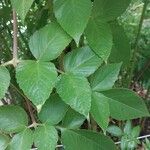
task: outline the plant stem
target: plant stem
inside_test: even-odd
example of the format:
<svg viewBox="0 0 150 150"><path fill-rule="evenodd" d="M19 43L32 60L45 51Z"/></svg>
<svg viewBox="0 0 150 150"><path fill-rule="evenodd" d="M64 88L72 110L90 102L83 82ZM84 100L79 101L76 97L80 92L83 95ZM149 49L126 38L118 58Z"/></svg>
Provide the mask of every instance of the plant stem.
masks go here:
<svg viewBox="0 0 150 150"><path fill-rule="evenodd" d="M1 66L5 66L12 65L13 64L13 60L11 60L2 64L1 65Z"/></svg>
<svg viewBox="0 0 150 150"><path fill-rule="evenodd" d="M21 92L20 91L14 84L10 83L10 86L19 94L25 99L29 113L31 118L32 124L35 124L36 122L36 121L34 117L34 116L31 105L27 97Z"/></svg>
<svg viewBox="0 0 150 150"><path fill-rule="evenodd" d="M4 66L5 66L13 64L14 67L16 67L19 61L18 60L18 41L17 37L18 29L17 20L17 16L15 10L13 10L13 59L1 65ZM21 93L21 94L25 99L29 113L31 118L32 124L36 124L36 120L35 120L31 105L30 104L29 100ZM20 95L20 92L12 83L11 86L13 86Z"/></svg>
<svg viewBox="0 0 150 150"><path fill-rule="evenodd" d="M17 16L15 10L13 10L13 60L14 60L13 64L15 68L17 66L18 54L18 44L17 35L18 31L17 22Z"/></svg>
<svg viewBox="0 0 150 150"><path fill-rule="evenodd" d="M32 108L28 99L25 99L29 113L31 118L32 124L37 124L35 118L34 119L34 114Z"/></svg>
<svg viewBox="0 0 150 150"><path fill-rule="evenodd" d="M146 135L138 137L137 136L137 140L145 139L150 137L150 135ZM121 144L121 141L115 143L116 145Z"/></svg>
<svg viewBox="0 0 150 150"><path fill-rule="evenodd" d="M91 126L91 130L96 131L97 131L97 124L93 118L91 117L90 116Z"/></svg>
<svg viewBox="0 0 150 150"><path fill-rule="evenodd" d="M137 35L135 40L134 47L133 55L131 61L131 68L129 72L128 85L129 88L130 86L130 85L132 81L134 70L135 65L136 61L136 55L138 51L138 44L139 40L142 27L143 23L146 10L148 4L148 0L145 0L141 16L138 28Z"/></svg>

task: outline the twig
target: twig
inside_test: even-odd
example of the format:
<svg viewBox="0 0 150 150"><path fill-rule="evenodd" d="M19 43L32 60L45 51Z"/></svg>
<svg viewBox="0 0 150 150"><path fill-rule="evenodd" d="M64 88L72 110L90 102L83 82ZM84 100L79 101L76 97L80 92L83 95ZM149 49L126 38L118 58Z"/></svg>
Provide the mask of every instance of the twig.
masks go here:
<svg viewBox="0 0 150 150"><path fill-rule="evenodd" d="M148 0L145 0L145 1L142 12L138 28L137 35L135 40L134 47L133 55L131 61L131 68L129 72L128 86L129 88L132 80L134 69L134 68L136 61L136 55L138 51L138 43L140 36L141 31L143 23L146 10L148 4Z"/></svg>
<svg viewBox="0 0 150 150"><path fill-rule="evenodd" d="M18 42L17 35L18 31L17 20L17 16L15 10L13 10L13 59L12 59L14 67L16 67L18 62ZM30 103L28 99L24 97L28 108L29 113L31 118L32 124L35 124L36 123L33 112L32 112Z"/></svg>
<svg viewBox="0 0 150 150"><path fill-rule="evenodd" d="M23 93L19 91L17 87L11 83L10 82L10 86L14 89L17 91L15 92L17 92L25 99L29 113L31 118L32 124L35 124L36 123L33 112L31 109L31 107L30 103L28 99Z"/></svg>
<svg viewBox="0 0 150 150"><path fill-rule="evenodd" d="M29 126L27 127L29 128L33 128L34 126L34 128L38 126L39 125L41 125L35 122L34 122Z"/></svg>
<svg viewBox="0 0 150 150"><path fill-rule="evenodd" d="M11 60L2 64L0 65L3 66L13 65L13 60Z"/></svg>
<svg viewBox="0 0 150 150"><path fill-rule="evenodd" d="M14 65L15 62L17 64L21 62L21 60L15 60L13 59L9 61L1 64L0 66L3 66Z"/></svg>
<svg viewBox="0 0 150 150"><path fill-rule="evenodd" d="M61 70L57 69L57 72L61 74L65 74L66 73Z"/></svg>
<svg viewBox="0 0 150 150"><path fill-rule="evenodd" d="M33 124L37 124L35 119L34 116L30 103L28 99L24 99L26 100L26 102L31 119L32 123Z"/></svg>
<svg viewBox="0 0 150 150"><path fill-rule="evenodd" d="M146 135L142 136L136 138L139 140L149 138L150 138L150 135ZM116 145L121 144L121 141L115 143Z"/></svg>
<svg viewBox="0 0 150 150"><path fill-rule="evenodd" d="M17 22L17 16L15 10L13 10L13 60L14 60L13 64L15 68L17 66L18 54L18 44L17 35L18 31Z"/></svg>

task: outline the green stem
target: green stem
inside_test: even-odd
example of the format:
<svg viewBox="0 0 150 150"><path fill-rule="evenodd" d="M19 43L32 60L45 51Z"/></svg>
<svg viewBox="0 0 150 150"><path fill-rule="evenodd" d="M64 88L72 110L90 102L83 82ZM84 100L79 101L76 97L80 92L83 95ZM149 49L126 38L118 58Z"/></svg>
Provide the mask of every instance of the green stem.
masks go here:
<svg viewBox="0 0 150 150"><path fill-rule="evenodd" d="M142 28L143 23L146 10L147 7L149 2L148 1L150 0L145 0L145 1L142 12L138 28L137 35L135 40L134 47L133 55L131 61L131 68L129 72L128 85L129 88L130 86L130 85L132 81L134 70L136 62L136 55L138 51L138 44Z"/></svg>

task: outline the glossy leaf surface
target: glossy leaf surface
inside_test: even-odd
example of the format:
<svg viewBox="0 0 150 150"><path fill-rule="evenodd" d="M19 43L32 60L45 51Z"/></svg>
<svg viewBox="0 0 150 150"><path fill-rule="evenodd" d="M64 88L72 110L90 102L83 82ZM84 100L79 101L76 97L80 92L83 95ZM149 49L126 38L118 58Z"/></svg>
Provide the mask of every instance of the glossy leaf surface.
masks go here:
<svg viewBox="0 0 150 150"><path fill-rule="evenodd" d="M92 4L90 0L58 0L54 0L54 12L57 19L57 20L66 32L73 37L77 44L78 43L79 43L80 36L81 36L88 22L91 12Z"/></svg>
<svg viewBox="0 0 150 150"><path fill-rule="evenodd" d="M44 123L50 124L53 125L58 124L62 119L65 115L68 109L68 105L64 103L61 99L58 94L54 94L50 96L50 97L43 106L39 114L39 119Z"/></svg>
<svg viewBox="0 0 150 150"><path fill-rule="evenodd" d="M83 130L76 130L78 131L71 130L67 130L62 133L62 138L63 144L66 150L75 150L80 149L85 150L89 149L87 150L117 150L116 146L114 144L110 139L103 135L95 132Z"/></svg>
<svg viewBox="0 0 150 150"><path fill-rule="evenodd" d="M113 44L112 39L113 41L111 30L109 24L101 20L101 18L97 18L97 19L93 17L91 17L88 23L87 27L85 31L85 35L87 39L89 45L96 54L101 58L106 61L109 56L111 52L111 49Z"/></svg>
<svg viewBox="0 0 150 150"><path fill-rule="evenodd" d="M24 22L26 15L28 12L34 0L11 0L12 5L15 10L16 10L22 21L24 24Z"/></svg>
<svg viewBox="0 0 150 150"><path fill-rule="evenodd" d="M103 62L102 59L97 56L88 46L85 46L81 48L75 49L71 52L66 55L64 61L64 69L67 73L71 73L75 75L88 76L96 71L98 68L102 63Z"/></svg>
<svg viewBox="0 0 150 150"><path fill-rule="evenodd" d="M149 113L147 109L145 104L142 99L133 92L127 89L113 89L106 91L102 92L105 96L109 97L109 101L110 111L112 117L118 120L125 120L134 119L146 116L149 116Z"/></svg>
<svg viewBox="0 0 150 150"><path fill-rule="evenodd" d="M58 57L65 48L70 43L71 39L70 37L57 23L51 22L51 23L47 25L41 29L35 32L30 38L29 46L31 51L35 58L39 60L46 61L52 60Z"/></svg>
<svg viewBox="0 0 150 150"><path fill-rule="evenodd" d="M13 133L18 132L24 129L28 124L28 117L26 113L21 107L17 106L9 105L4 105L6 106L1 106L0 109L0 130L2 130L4 132L9 133Z"/></svg>
<svg viewBox="0 0 150 150"><path fill-rule="evenodd" d="M111 64L105 65L97 70L92 76L90 81L91 85L93 91L102 91L107 90L112 88L115 82L118 78L119 72L121 67L121 63L117 63L119 64Z"/></svg>
<svg viewBox="0 0 150 150"><path fill-rule="evenodd" d="M103 130L106 130L109 122L110 113L109 108L108 97L106 97L102 94L100 93L94 92L92 95L91 113L94 119Z"/></svg>
<svg viewBox="0 0 150 150"><path fill-rule="evenodd" d="M26 129L23 131L15 135L14 136L12 139L12 140L9 145L9 147L8 145L9 150L27 150L31 149L33 142L33 134L32 130L31 130L27 128L28 129Z"/></svg>
<svg viewBox="0 0 150 150"><path fill-rule="evenodd" d="M87 79L81 76L69 75L65 74L63 75L62 75L59 82L58 83L56 88L58 93L64 102L71 106L73 109L82 114L85 116L87 116L90 110L91 104L91 91L90 86Z"/></svg>
<svg viewBox="0 0 150 150"><path fill-rule="evenodd" d="M31 101L36 105L42 105L48 98L54 86L57 79L57 72L55 67L54 64L53 64L49 62L44 62L28 60L27 61L23 61L17 66L16 73L17 83L18 81L19 85L24 92Z"/></svg>
<svg viewBox="0 0 150 150"><path fill-rule="evenodd" d="M46 150L50 149L51 150L55 150L56 144L57 146L58 137L56 129L52 126L51 126L44 124L43 125L36 128L34 135L34 142L38 149L39 150Z"/></svg>

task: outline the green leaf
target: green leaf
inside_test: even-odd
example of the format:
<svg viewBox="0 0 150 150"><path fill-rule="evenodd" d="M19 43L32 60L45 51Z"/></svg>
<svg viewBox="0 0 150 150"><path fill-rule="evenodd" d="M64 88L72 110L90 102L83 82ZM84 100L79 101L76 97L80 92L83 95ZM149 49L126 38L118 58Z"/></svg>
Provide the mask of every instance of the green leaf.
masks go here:
<svg viewBox="0 0 150 150"><path fill-rule="evenodd" d="M119 72L121 67L121 63L117 64L111 64L105 65L97 70L91 77L90 80L91 86L93 91L102 91L107 90L112 88L115 82L118 78Z"/></svg>
<svg viewBox="0 0 150 150"><path fill-rule="evenodd" d="M128 39L124 30L122 26L120 26L117 22L113 22L112 24L111 22L111 27L113 35L113 44L114 42L109 59L109 63L110 62L116 63L123 62L123 66L127 66L129 64L131 55L131 47L129 39Z"/></svg>
<svg viewBox="0 0 150 150"><path fill-rule="evenodd" d="M123 133L121 129L117 126L113 125L112 125L107 128L107 132L113 135L113 136L120 137L124 134Z"/></svg>
<svg viewBox="0 0 150 150"><path fill-rule="evenodd" d="M91 1L89 0L54 0L54 12L57 19L57 20L67 33L70 35L75 39L76 43L79 43L80 36L81 36L88 22L89 17L90 17L92 5Z"/></svg>
<svg viewBox="0 0 150 150"><path fill-rule="evenodd" d="M66 131L62 132L62 141L65 148L65 150L96 150L117 150L116 146L115 145L110 139L103 135L95 132L83 130L76 130L78 131L70 130L64 130Z"/></svg>
<svg viewBox="0 0 150 150"><path fill-rule="evenodd" d="M5 150L8 145L10 140L9 137L3 134L0 134L0 150Z"/></svg>
<svg viewBox="0 0 150 150"><path fill-rule="evenodd" d="M94 0L93 8L94 14L95 17L99 17L103 20L110 21L116 19L118 17L126 10L129 5L131 1L132 0L110 0L112 1L108 0Z"/></svg>
<svg viewBox="0 0 150 150"><path fill-rule="evenodd" d="M94 19L96 18L92 17L91 17L88 23L87 27L85 31L85 35L89 44L89 45L96 54L104 60L106 61L110 54L113 42L112 43L113 38L112 40L112 35L110 27L108 23L102 21L101 18Z"/></svg>
<svg viewBox="0 0 150 150"><path fill-rule="evenodd" d="M37 127L34 133L34 141L35 145L38 149L39 150L46 150L50 149L51 150L55 150L55 148L57 144L58 139L58 135L56 130L53 126L49 126L45 124L42 125Z"/></svg>
<svg viewBox="0 0 150 150"><path fill-rule="evenodd" d="M133 128L131 133L132 137L137 138L139 135L141 130L140 126L137 126Z"/></svg>
<svg viewBox="0 0 150 150"><path fill-rule="evenodd" d="M129 143L128 139L129 140L127 136L122 136L121 141L121 145L120 143L121 150L126 150L128 147L128 143Z"/></svg>
<svg viewBox="0 0 150 150"><path fill-rule="evenodd" d="M24 22L26 15L28 12L34 0L11 0L12 5L13 7L16 11L20 17L22 22L24 23Z"/></svg>
<svg viewBox="0 0 150 150"><path fill-rule="evenodd" d="M131 121L128 120L125 125L124 130L123 130L126 135L129 135L130 134L132 130L132 126Z"/></svg>
<svg viewBox="0 0 150 150"><path fill-rule="evenodd" d="M24 129L28 124L28 117L25 111L20 107L18 106L9 105L5 106L1 106L0 109L0 130L1 130L6 133L13 133L18 132Z"/></svg>
<svg viewBox="0 0 150 150"><path fill-rule="evenodd" d="M120 120L126 120L139 118L141 117L150 116L145 104L143 100L132 91L131 91L127 89L113 89L106 91L102 92L105 96L109 97L109 103L111 116L115 119Z"/></svg>
<svg viewBox="0 0 150 150"><path fill-rule="evenodd" d="M64 63L64 68L65 72L69 73L73 73L75 75L84 76L88 76L95 72L102 63L103 62L102 59L95 55L95 54L88 46L84 46L84 47L76 49L71 52L65 56Z"/></svg>
<svg viewBox="0 0 150 150"><path fill-rule="evenodd" d="M57 74L55 66L51 63L49 62L42 62L38 61L26 60L27 61L23 61L17 66L16 73L17 83L18 81L19 85L24 92L31 101L36 105L43 105L44 103L48 98L54 86L57 79Z"/></svg>
<svg viewBox="0 0 150 150"><path fill-rule="evenodd" d="M10 75L8 71L5 67L1 67L0 65L0 99L1 99L5 96L5 92L6 93L10 83Z"/></svg>
<svg viewBox="0 0 150 150"><path fill-rule="evenodd" d="M62 120L66 113L68 109L68 105L65 104L61 99L58 94L54 94L50 96L50 97L43 106L39 114L39 119L44 123L50 124L53 125L57 124Z"/></svg>
<svg viewBox="0 0 150 150"><path fill-rule="evenodd" d="M69 35L67 35L67 34L57 23L51 22L51 23L47 25L38 31L35 32L30 38L29 46L31 51L35 58L39 60L46 61L52 60L58 57L68 44L70 43L71 39Z"/></svg>
<svg viewBox="0 0 150 150"><path fill-rule="evenodd" d="M64 102L71 106L73 109L87 117L88 114L90 110L91 104L91 91L90 86L86 78L85 78L81 76L69 75L65 74L61 76L61 78L56 87L58 93Z"/></svg>
<svg viewBox="0 0 150 150"><path fill-rule="evenodd" d="M82 125L86 118L84 117L86 116L84 116L70 108L66 114L62 121L62 126L68 129L76 129L80 127Z"/></svg>
<svg viewBox="0 0 150 150"><path fill-rule="evenodd" d="M14 136L12 139L8 148L10 149L8 150L30 150L33 143L33 131L27 128L25 130L15 135Z"/></svg>
<svg viewBox="0 0 150 150"><path fill-rule="evenodd" d="M108 97L106 97L102 94L100 93L94 92L92 95L91 113L93 118L104 131L106 130L109 122L109 118L110 114L109 108Z"/></svg>

